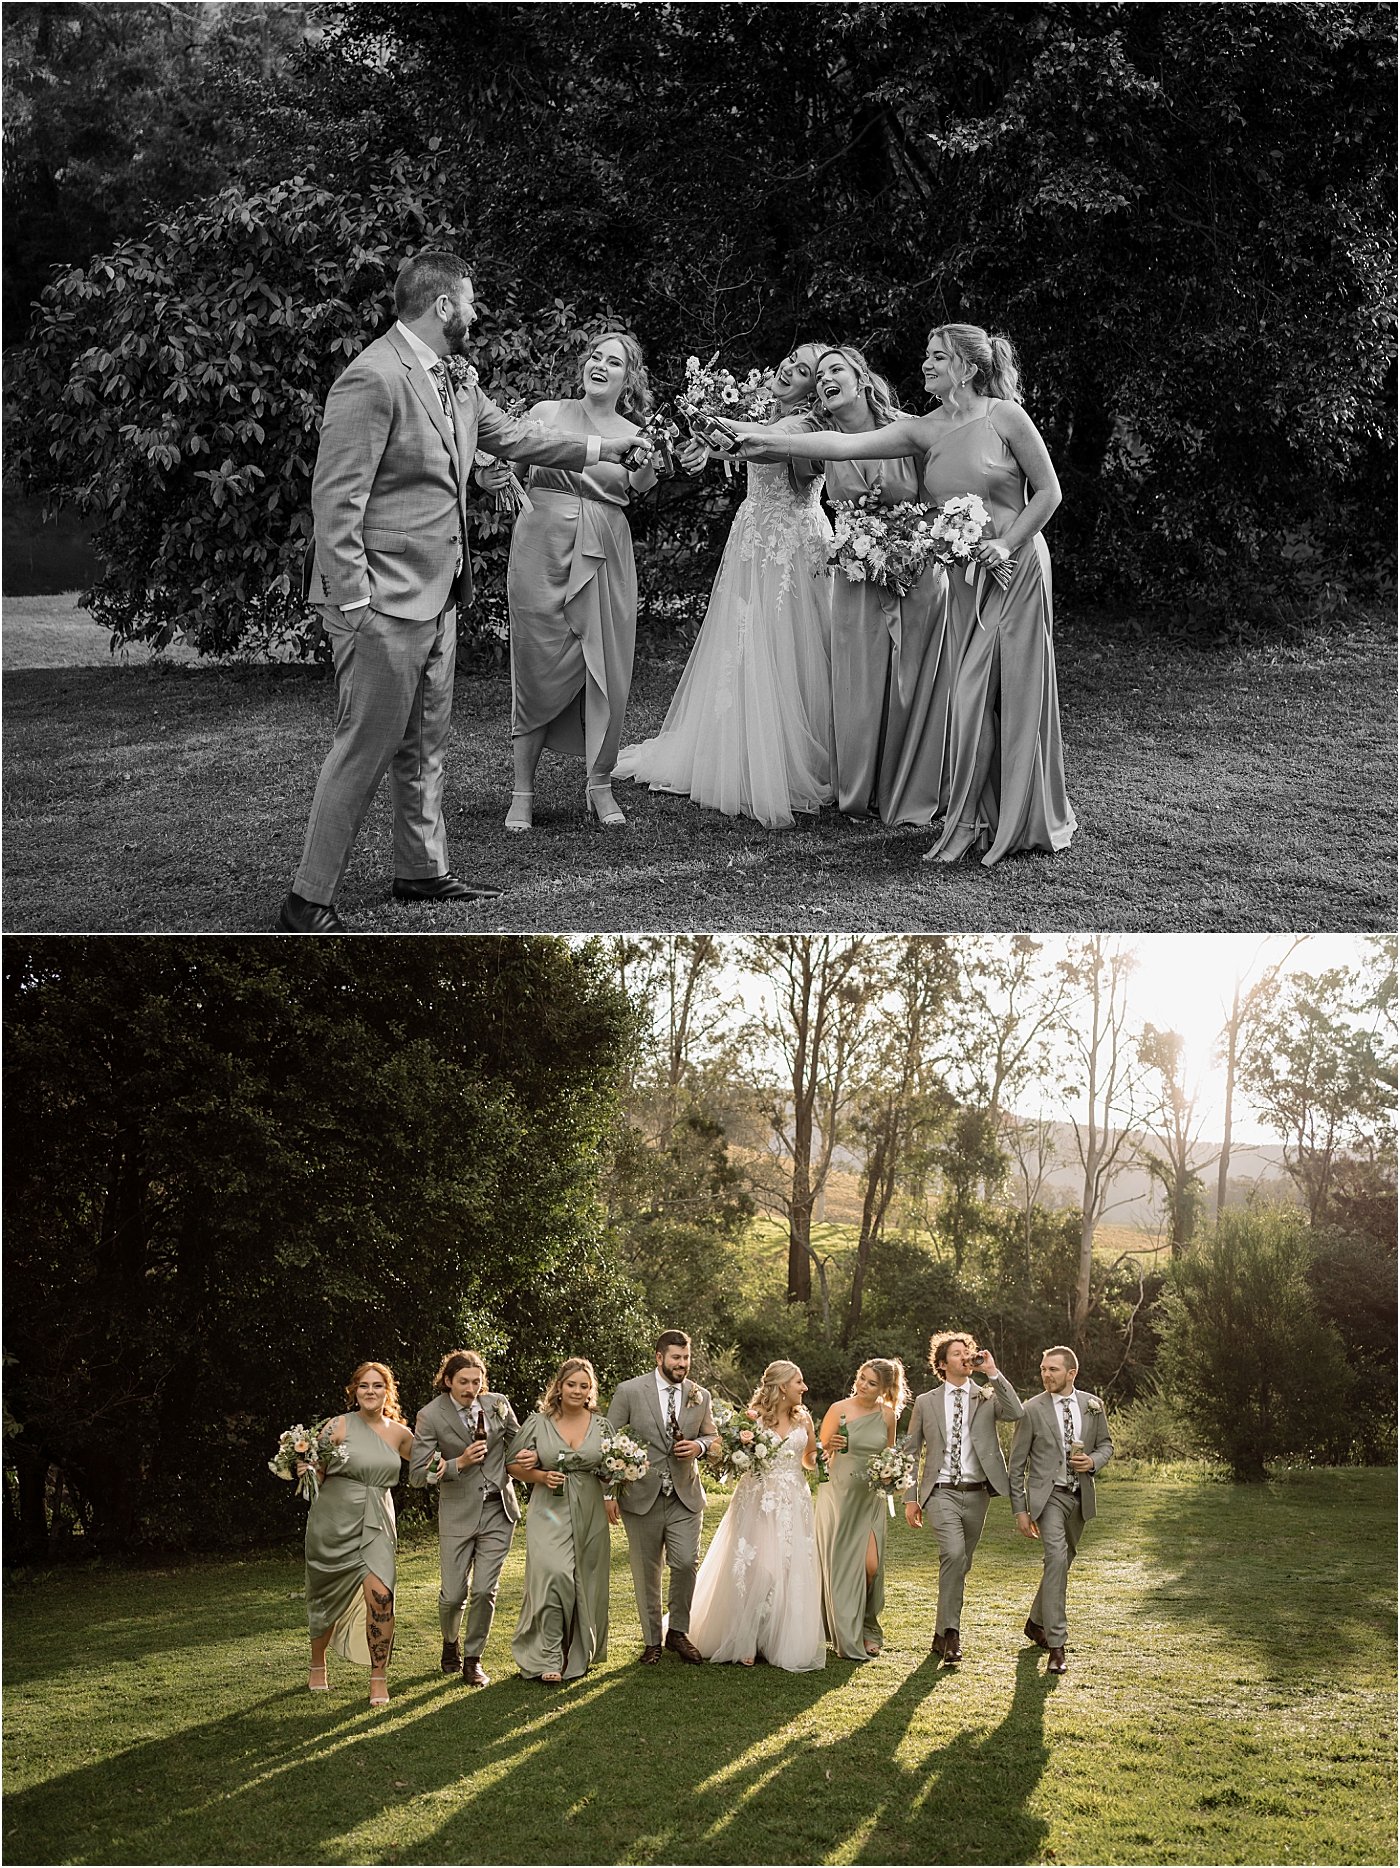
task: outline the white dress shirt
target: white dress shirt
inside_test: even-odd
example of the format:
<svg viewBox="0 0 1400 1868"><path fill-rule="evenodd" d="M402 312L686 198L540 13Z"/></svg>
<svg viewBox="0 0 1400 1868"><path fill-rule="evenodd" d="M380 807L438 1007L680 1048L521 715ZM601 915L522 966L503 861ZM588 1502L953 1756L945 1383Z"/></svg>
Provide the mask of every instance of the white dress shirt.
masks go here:
<svg viewBox="0 0 1400 1868"><path fill-rule="evenodd" d="M945 1447L943 1463L937 1475L938 1482L985 1483L986 1475L970 1438L971 1399L975 1391L969 1382L958 1385L945 1381L943 1398L945 1415ZM960 1392L963 1396L963 1408L960 1470L954 1473L949 1466L951 1450L954 1407L954 1396Z"/></svg>
<svg viewBox="0 0 1400 1868"><path fill-rule="evenodd" d="M1065 1441L1064 1430L1063 1403L1068 1400L1073 1426L1072 1439L1083 1439L1083 1420L1077 1390L1073 1389L1066 1395L1054 1395L1050 1396L1056 1427L1062 1442L1067 1483L1077 1486L1082 1475L1068 1468L1068 1445Z"/></svg>

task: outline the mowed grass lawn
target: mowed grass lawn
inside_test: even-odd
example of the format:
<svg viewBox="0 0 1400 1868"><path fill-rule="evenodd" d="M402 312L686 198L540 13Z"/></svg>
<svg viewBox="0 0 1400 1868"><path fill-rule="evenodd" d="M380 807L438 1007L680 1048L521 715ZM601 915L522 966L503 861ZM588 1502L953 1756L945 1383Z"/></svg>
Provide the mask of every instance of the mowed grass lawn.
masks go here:
<svg viewBox="0 0 1400 1868"><path fill-rule="evenodd" d="M537 785L535 834L508 836L510 688L506 674L459 676L447 790L452 862L459 874L506 889L498 903L403 909L389 900L389 806L385 787L364 826L339 898L343 917L358 931L617 930L657 928L903 930L1375 930L1394 926L1395 631L1379 613L1311 643L1207 653L1065 619L1058 644L1064 733L1080 832L1068 853L1020 855L987 872L979 864L924 865L928 832L845 819L830 809L784 833L696 808L686 800L619 785L632 827L612 834L590 828L584 813L582 764L546 756ZM304 667L155 665L39 667L44 629L31 597L6 602L6 642L15 637L4 684L5 928L9 931L254 931L270 928L299 856L311 793L332 729L333 684L327 671ZM644 660L633 688L626 738L643 738L658 729L683 663ZM54 661L76 652L55 632Z"/></svg>
<svg viewBox="0 0 1400 1868"><path fill-rule="evenodd" d="M1071 1672L1053 1681L1019 1633L1038 1574L1038 1551L1015 1536L1006 1506L994 1506L970 1582L961 1670L942 1670L927 1656L937 1571L931 1538L894 1521L887 1546L886 1648L879 1660L793 1677L768 1668L636 1666L639 1636L622 1531L613 1533L612 1641L607 1660L574 1686L550 1690L514 1677L508 1641L520 1599L523 1537L516 1538L485 1663L494 1684L476 1693L438 1672L435 1547L426 1542L400 1553L398 1642L388 1711L368 1711L364 1673L333 1665L330 1698L306 1694L300 1571L294 1556L141 1572L91 1571L11 1580L6 1631L5 1844L12 1863L657 1863L1390 1863L1395 1861L1395 1472L1313 1470L1242 1489L1178 1468L1170 1477L1125 1467L1107 1477L1071 1579Z"/></svg>

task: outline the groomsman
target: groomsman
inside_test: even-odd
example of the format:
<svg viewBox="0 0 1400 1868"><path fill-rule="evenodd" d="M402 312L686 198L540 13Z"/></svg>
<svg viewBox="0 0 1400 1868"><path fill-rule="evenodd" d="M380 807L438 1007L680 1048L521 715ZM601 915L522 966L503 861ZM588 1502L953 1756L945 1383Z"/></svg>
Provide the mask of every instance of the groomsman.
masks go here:
<svg viewBox="0 0 1400 1868"><path fill-rule="evenodd" d="M658 1664L662 1656L662 1555L671 1570L664 1645L690 1664L703 1660L688 1634L705 1499L695 1462L702 1454L720 1452L708 1391L689 1379L692 1343L684 1332L667 1329L656 1339L654 1371L619 1385L608 1411L608 1419L646 1445L651 1459L646 1476L621 1488L621 1502L607 1501L608 1521L625 1525L643 1638L642 1664Z"/></svg>
<svg viewBox="0 0 1400 1868"><path fill-rule="evenodd" d="M1026 1636L1049 1653L1048 1672L1066 1673L1066 1592L1068 1569L1074 1560L1085 1523L1095 1516L1095 1476L1114 1454L1101 1399L1077 1387L1078 1360L1073 1349L1058 1344L1043 1352L1040 1371L1044 1392L1026 1403L1013 1442L1010 1461L1011 1502L1020 1534L1042 1542L1044 1572L1024 1629Z"/></svg>
<svg viewBox="0 0 1400 1868"><path fill-rule="evenodd" d="M409 1472L410 1487L437 1486L440 1569L439 1613L442 1638L441 1671L461 1674L467 1685L480 1687L490 1684L480 1662L492 1623L501 1571L520 1515L514 1487L505 1470L505 1451L520 1425L506 1396L487 1390L487 1367L476 1351L458 1350L445 1356L434 1382L439 1394L417 1415ZM531 1466L538 1456L528 1451L516 1463ZM465 1653L460 1639L466 1610Z"/></svg>
<svg viewBox="0 0 1400 1868"><path fill-rule="evenodd" d="M914 1461L915 1479L906 1496L905 1515L912 1528L931 1523L939 1553L938 1603L931 1653L951 1666L961 1662L960 1628L965 1583L993 1493L1005 1497L1009 1489L1006 1465L996 1433L997 1419L1021 1419L1023 1406L989 1350L980 1350L971 1335L944 1331L930 1338L930 1363L943 1382L916 1399L903 1445ZM980 1389L969 1381L972 1373L989 1385Z"/></svg>

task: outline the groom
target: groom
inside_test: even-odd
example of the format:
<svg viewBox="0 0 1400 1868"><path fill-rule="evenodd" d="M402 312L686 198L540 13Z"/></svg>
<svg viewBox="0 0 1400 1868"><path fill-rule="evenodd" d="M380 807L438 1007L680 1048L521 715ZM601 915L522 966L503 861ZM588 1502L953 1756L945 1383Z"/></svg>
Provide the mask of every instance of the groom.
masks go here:
<svg viewBox="0 0 1400 1868"><path fill-rule="evenodd" d="M677 1330L666 1330L657 1338L655 1371L619 1385L607 1415L616 1427L627 1429L648 1448L650 1463L646 1476L621 1487L621 1506L609 1499L606 1508L610 1523L625 1523L643 1638L642 1664L659 1664L662 1654L662 1551L671 1570L665 1645L686 1662L699 1663L703 1658L688 1637L691 1600L694 1588L705 1499L695 1462L704 1453L718 1454L719 1446L708 1391L688 1379L691 1360L690 1337Z"/></svg>
<svg viewBox="0 0 1400 1868"><path fill-rule="evenodd" d="M1040 1373L1044 1392L1027 1402L1013 1441L1010 1462L1011 1501L1020 1534L1042 1543L1044 1573L1023 1632L1038 1646L1049 1650L1048 1673L1066 1673L1065 1649L1067 1641L1066 1582L1086 1523L1095 1516L1095 1475L1112 1458L1113 1448L1101 1399L1077 1387L1078 1358L1070 1347L1058 1344L1043 1352Z"/></svg>
<svg viewBox="0 0 1400 1868"><path fill-rule="evenodd" d="M318 604L335 662L337 702L333 739L315 789L300 865L277 918L282 933L344 932L334 904L355 838L385 773L389 773L393 806L394 899L406 904L495 898L500 890L464 882L450 872L442 806L445 752L451 721L457 608L473 600L466 496L476 448L536 464L574 469L627 456L627 441L567 435L506 417L459 364L476 311L467 264L451 252L428 250L403 262L395 284L396 325L362 352L334 383L327 398L312 486L314 540L307 557L304 595Z"/></svg>

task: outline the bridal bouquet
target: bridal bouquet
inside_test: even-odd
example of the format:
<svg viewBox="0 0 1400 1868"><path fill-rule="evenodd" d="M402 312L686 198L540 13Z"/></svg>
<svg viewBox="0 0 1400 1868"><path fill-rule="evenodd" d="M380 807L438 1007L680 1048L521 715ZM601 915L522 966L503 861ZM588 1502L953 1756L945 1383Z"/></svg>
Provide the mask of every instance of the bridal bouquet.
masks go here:
<svg viewBox="0 0 1400 1868"><path fill-rule="evenodd" d="M991 517L980 496L969 494L955 496L946 501L929 523L929 530L935 542L932 555L945 566L964 565L967 582L971 582L981 561L973 555L991 521ZM1009 557L1005 562L984 565L1003 590L1009 587L1015 568L1015 559Z"/></svg>
<svg viewBox="0 0 1400 1868"><path fill-rule="evenodd" d="M348 1462L349 1448L344 1442L337 1444L330 1438L334 1417L329 1417L310 1429L299 1424L284 1431L279 1437L277 1449L267 1468L279 1479L296 1483L298 1494L309 1502L318 1495L320 1483L317 1466L324 1467L327 1477ZM299 1475L295 1469L300 1462L306 1463L308 1471Z"/></svg>
<svg viewBox="0 0 1400 1868"><path fill-rule="evenodd" d="M689 424L705 418L761 422L769 420L776 411L776 399L771 388L771 374L752 369L741 382L728 369L716 368L720 354L717 350L703 367L695 355L686 359L686 384L676 399L676 407Z"/></svg>
<svg viewBox="0 0 1400 1868"><path fill-rule="evenodd" d="M890 1516L894 1517L894 1495L907 1489L914 1481L915 1469L912 1457L897 1447L889 1447L869 1457L867 1464L867 1481L871 1489L885 1493Z"/></svg>
<svg viewBox="0 0 1400 1868"><path fill-rule="evenodd" d="M719 1462L721 1478L739 1477L750 1471L763 1470L781 1449L782 1441L774 1431L758 1422L754 1416L743 1410L715 1406L716 1431L721 1443Z"/></svg>
<svg viewBox="0 0 1400 1868"><path fill-rule="evenodd" d="M907 501L893 506L880 504L878 488L854 500L837 502L829 559L850 582L868 582L894 589L901 597L906 596L929 563L936 559L936 538L928 519L928 507Z"/></svg>

